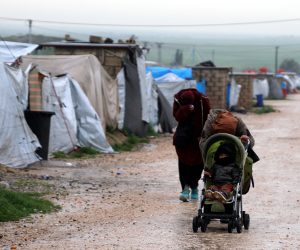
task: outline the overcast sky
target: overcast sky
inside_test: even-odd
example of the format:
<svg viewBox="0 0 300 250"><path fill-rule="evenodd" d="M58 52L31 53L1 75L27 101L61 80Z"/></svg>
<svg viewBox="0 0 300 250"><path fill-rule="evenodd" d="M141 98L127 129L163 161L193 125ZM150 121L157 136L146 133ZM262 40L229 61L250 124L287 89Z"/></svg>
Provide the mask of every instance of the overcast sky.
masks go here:
<svg viewBox="0 0 300 250"><path fill-rule="evenodd" d="M300 36L300 0L252 0L250 1L240 0L146 0L58 0L40 1L42 0L27 0L25 1L1 1L0 17L40 20L70 22L103 24L156 25L183 25L233 23L278 20L295 19L299 18L299 21L267 24L225 26L186 28L171 27L169 28L154 28L158 30L190 30L200 32L208 32L214 34L232 34L230 33L265 35L293 35ZM0 18L0 23L6 22Z"/></svg>

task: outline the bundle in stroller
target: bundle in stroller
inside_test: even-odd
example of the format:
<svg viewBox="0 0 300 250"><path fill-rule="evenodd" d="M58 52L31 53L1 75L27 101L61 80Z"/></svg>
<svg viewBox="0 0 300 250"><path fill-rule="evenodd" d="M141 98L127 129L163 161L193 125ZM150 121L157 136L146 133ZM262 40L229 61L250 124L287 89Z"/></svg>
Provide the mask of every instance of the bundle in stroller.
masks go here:
<svg viewBox="0 0 300 250"><path fill-rule="evenodd" d="M206 172L211 173L215 172L215 168L218 167L220 171L228 171L223 176L223 180L227 178L228 180L228 173L232 175L233 182L229 184L227 182L227 189L225 193L222 187L226 186L214 185L214 184L210 174L203 177L204 185L200 197L200 202L198 211L198 215L193 218L193 231L197 233L199 226L202 232L206 231L208 225L212 219L222 221L220 222L228 223L228 232L231 233L235 227L237 232L241 234L243 226L246 230L249 228L250 220L250 216L243 210L242 199L242 195L246 193L243 189L248 181L245 180L251 176L252 176L252 165L251 158L247 157L247 149L248 145L243 145L238 137L224 133L219 133L210 137L206 142L203 150L204 168ZM217 166L216 154L219 154L220 148L226 144L233 147L234 155L229 158L235 162L231 162L231 170L228 165L222 170L221 166ZM228 193L228 187L230 188Z"/></svg>

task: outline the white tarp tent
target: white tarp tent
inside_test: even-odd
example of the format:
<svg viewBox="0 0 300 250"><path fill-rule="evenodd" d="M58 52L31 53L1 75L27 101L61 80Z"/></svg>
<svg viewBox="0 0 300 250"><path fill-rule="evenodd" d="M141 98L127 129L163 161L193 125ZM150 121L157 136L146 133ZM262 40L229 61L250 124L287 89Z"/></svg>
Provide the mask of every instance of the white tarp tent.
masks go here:
<svg viewBox="0 0 300 250"><path fill-rule="evenodd" d="M269 84L267 79L259 79L255 78L254 80L253 78L253 98L256 98L257 95L263 95L264 99L265 98L269 96Z"/></svg>
<svg viewBox="0 0 300 250"><path fill-rule="evenodd" d="M27 56L23 57L22 67L26 67L30 64L38 65L36 67L42 71L49 72L53 76L68 74L79 83L81 87L99 116L103 125L104 129L106 126L117 127L118 115L119 110L118 97L117 80L111 78L94 55L64 55L48 56L44 55L42 56Z"/></svg>
<svg viewBox="0 0 300 250"><path fill-rule="evenodd" d="M231 108L238 105L239 97L241 89L242 86L239 83L238 85L233 77L230 82L230 86L229 101L229 108Z"/></svg>
<svg viewBox="0 0 300 250"><path fill-rule="evenodd" d="M154 84L154 80L151 72L150 72L146 74L147 88L147 96L149 105L148 108L149 122L153 127L153 128L157 133L158 129L158 125L157 127L159 120L158 114L159 112L158 103L158 99L157 86L158 85Z"/></svg>
<svg viewBox="0 0 300 250"><path fill-rule="evenodd" d="M158 122L158 93L157 95L156 87L153 82L154 81L151 72L150 72L145 75L145 79L143 80L143 84L141 84L141 92L144 99L142 107L142 113L145 121L153 126L154 130L156 131L158 130L157 126ZM124 73L124 68L117 75L118 86L119 98L119 105L118 126L119 130L124 128L125 104L125 87L126 81Z"/></svg>
<svg viewBox="0 0 300 250"><path fill-rule="evenodd" d="M290 93L294 93L296 88L296 82L294 81L293 74L283 74L283 78L287 83L288 92Z"/></svg>
<svg viewBox="0 0 300 250"><path fill-rule="evenodd" d="M120 130L124 128L124 124L125 108L125 94L126 96L125 86L126 82L124 69L121 69L119 73L117 75L118 89L119 101L119 105L118 124L118 129L120 129Z"/></svg>
<svg viewBox="0 0 300 250"><path fill-rule="evenodd" d="M35 152L40 145L38 140L29 127L26 122L23 111L27 105L24 100L23 86L22 82L24 81L25 75L23 74L21 69L15 69L8 66L3 63L0 63L0 123L0 164L15 168L23 168L32 163L39 161L39 159Z"/></svg>
<svg viewBox="0 0 300 250"><path fill-rule="evenodd" d="M155 78L154 82L156 83L158 87L166 98L172 107L173 105L174 95L178 92L183 89L190 88L196 88L196 81L194 80L186 80L182 78L179 77L173 73L168 73L159 78Z"/></svg>
<svg viewBox="0 0 300 250"><path fill-rule="evenodd" d="M99 117L81 88L77 82L68 75L57 77L44 77L42 85L42 90L43 110L55 112L55 116L51 118L50 136L49 147L49 153L59 151L70 152L75 146L86 147L92 147L101 152L108 153L113 152L113 150L106 140L105 134Z"/></svg>
<svg viewBox="0 0 300 250"><path fill-rule="evenodd" d="M142 120L148 123L150 122L150 114L151 96L151 92L148 91L152 88L152 83L148 81L147 82L146 69L145 58L143 54L139 55L137 51L136 53L137 67L139 80L140 84L141 93L142 107Z"/></svg>
<svg viewBox="0 0 300 250"><path fill-rule="evenodd" d="M21 56L23 56L29 54L33 51L39 46L35 44L32 44L24 43L5 41L0 41L0 61L3 62L8 63L12 63Z"/></svg>

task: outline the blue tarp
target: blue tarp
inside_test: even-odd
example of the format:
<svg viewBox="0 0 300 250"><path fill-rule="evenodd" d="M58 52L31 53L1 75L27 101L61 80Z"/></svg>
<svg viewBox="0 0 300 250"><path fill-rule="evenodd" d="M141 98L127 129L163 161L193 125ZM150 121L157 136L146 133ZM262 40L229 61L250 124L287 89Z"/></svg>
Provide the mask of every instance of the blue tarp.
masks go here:
<svg viewBox="0 0 300 250"><path fill-rule="evenodd" d="M199 92L203 94L206 94L206 81L207 80L203 79L202 80L196 83L196 87L198 91Z"/></svg>
<svg viewBox="0 0 300 250"><path fill-rule="evenodd" d="M281 81L281 88L283 89L287 89L287 83L285 81ZM276 74L276 77L278 78L282 78L285 76L282 74Z"/></svg>
<svg viewBox="0 0 300 250"><path fill-rule="evenodd" d="M230 81L227 85L226 101L226 106L229 107L230 107L230 96L231 88L231 84Z"/></svg>
<svg viewBox="0 0 300 250"><path fill-rule="evenodd" d="M168 73L172 73L176 75L181 78L189 80L192 79L192 69L190 68L175 68L159 67L157 66L153 67L150 66L146 67L146 73L151 72L153 77L154 78L158 78L163 76Z"/></svg>

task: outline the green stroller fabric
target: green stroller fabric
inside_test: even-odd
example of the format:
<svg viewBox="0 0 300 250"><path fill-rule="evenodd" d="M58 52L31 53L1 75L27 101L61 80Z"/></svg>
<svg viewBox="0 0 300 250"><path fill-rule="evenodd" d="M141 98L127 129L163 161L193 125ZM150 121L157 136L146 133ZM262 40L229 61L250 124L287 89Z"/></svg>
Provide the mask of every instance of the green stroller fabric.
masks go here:
<svg viewBox="0 0 300 250"><path fill-rule="evenodd" d="M247 153L244 147L239 138L230 134L224 133L219 133L213 135L209 137L204 146L202 154L204 161L204 169L210 170L213 165L215 161L214 156L219 146L225 142L234 144L236 149L236 157L235 161L241 170L242 174L241 183L242 190L242 194L246 194L249 190L251 181L252 173L252 166L253 162L250 157L247 157ZM206 184L207 187L213 184L208 181Z"/></svg>

